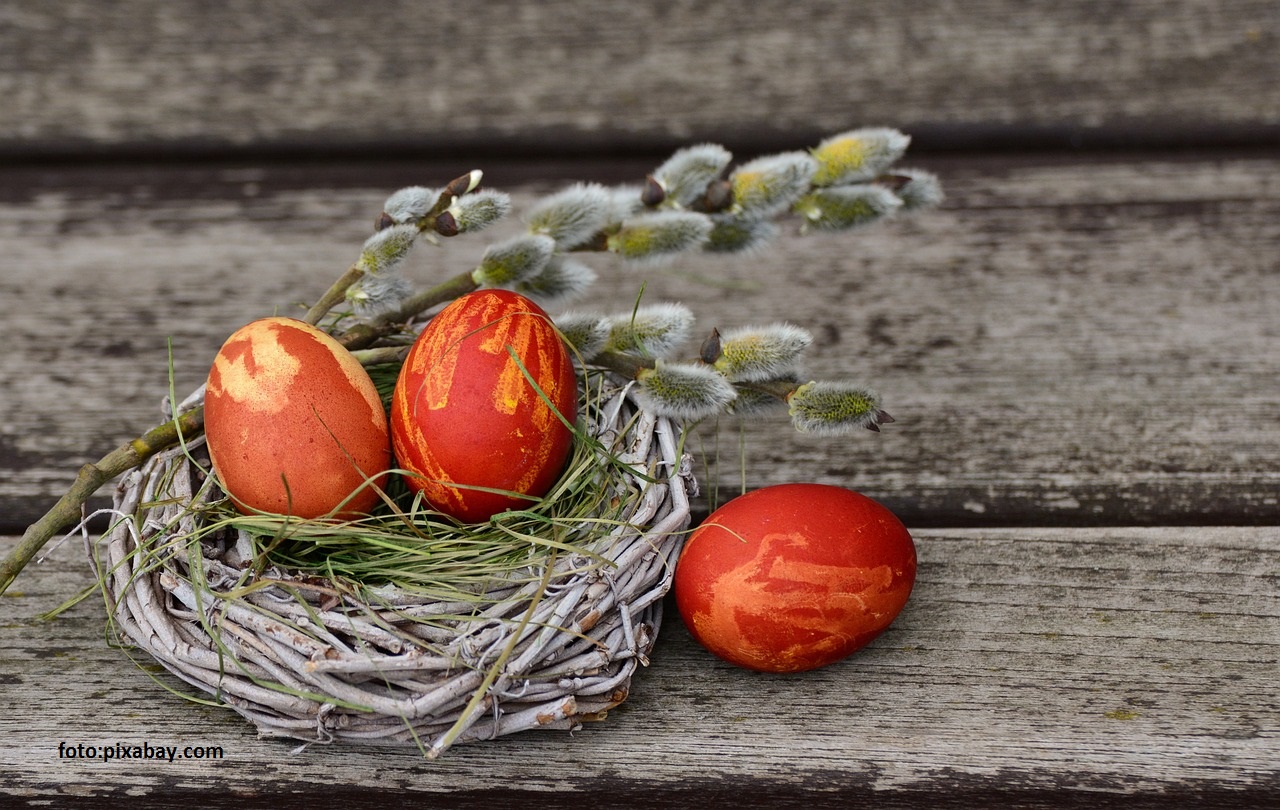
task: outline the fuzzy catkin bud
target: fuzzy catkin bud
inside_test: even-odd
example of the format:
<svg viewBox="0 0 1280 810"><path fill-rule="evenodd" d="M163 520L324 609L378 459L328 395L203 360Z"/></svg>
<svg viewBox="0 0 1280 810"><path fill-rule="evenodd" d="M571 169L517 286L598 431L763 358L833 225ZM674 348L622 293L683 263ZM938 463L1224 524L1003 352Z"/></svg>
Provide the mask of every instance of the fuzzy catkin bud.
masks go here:
<svg viewBox="0 0 1280 810"><path fill-rule="evenodd" d="M664 363L659 361L654 368L642 370L637 376L637 398L642 408L656 415L691 421L711 416L721 411L738 396L735 388L718 373L706 366L680 363Z"/></svg>
<svg viewBox="0 0 1280 810"><path fill-rule="evenodd" d="M597 278L595 271L587 265L560 255L555 255L540 272L517 283L514 288L518 292L534 299L544 306L563 302L573 299L586 290Z"/></svg>
<svg viewBox="0 0 1280 810"><path fill-rule="evenodd" d="M653 177L665 192L667 203L686 208L702 196L710 183L717 179L732 160L732 154L721 145L707 143L681 149L676 152L654 171Z"/></svg>
<svg viewBox="0 0 1280 810"><path fill-rule="evenodd" d="M730 177L734 212L745 219L762 219L772 217L786 210L807 191L818 168L818 162L811 156L803 152L791 152L755 159L737 168Z"/></svg>
<svg viewBox="0 0 1280 810"><path fill-rule="evenodd" d="M566 342L588 363L606 349L610 332L609 324L603 316L593 313L567 312L554 319L555 325Z"/></svg>
<svg viewBox="0 0 1280 810"><path fill-rule="evenodd" d="M913 169L899 169L894 172L906 178L906 183L896 190L896 194L902 200L904 210L918 210L937 206L944 200L944 194L940 182L936 175L926 171Z"/></svg>
<svg viewBox="0 0 1280 810"><path fill-rule="evenodd" d="M839 134L823 141L811 152L818 163L818 168L813 180L814 186L831 186L872 180L904 155L911 138L894 128L863 128Z"/></svg>
<svg viewBox="0 0 1280 810"><path fill-rule="evenodd" d="M544 235L525 234L491 246L483 254L480 266L473 271L472 277L477 285L487 287L503 287L513 285L540 272L550 260L556 248L554 240Z"/></svg>
<svg viewBox="0 0 1280 810"><path fill-rule="evenodd" d="M395 191L385 202L383 208L385 214L396 224L417 223L434 207L441 191L418 186L411 186Z"/></svg>
<svg viewBox="0 0 1280 810"><path fill-rule="evenodd" d="M498 221L509 212L511 205L510 196L503 192L490 189L484 189L477 192L456 198L448 210L453 217L459 233L476 232Z"/></svg>
<svg viewBox="0 0 1280 810"><path fill-rule="evenodd" d="M610 188L610 203L608 223L619 223L641 213L646 208L643 200L644 188L639 186L631 185Z"/></svg>
<svg viewBox="0 0 1280 810"><path fill-rule="evenodd" d="M664 357L686 340L694 322L693 313L684 305L672 303L662 303L637 308L634 313L612 316L607 319L609 330L608 348L618 352L653 357Z"/></svg>
<svg viewBox="0 0 1280 810"><path fill-rule="evenodd" d="M725 409L730 413L738 417L752 418L769 414L780 410L784 405L786 401L771 393L760 390L749 385L737 385L737 398ZM799 384L799 379L792 377L784 377L769 382L786 382L792 385L792 389Z"/></svg>
<svg viewBox="0 0 1280 810"><path fill-rule="evenodd" d="M620 230L609 236L606 243L608 250L630 260L660 260L682 252L701 247L709 238L713 226L710 217L699 213L676 211L663 211L638 216L623 222Z"/></svg>
<svg viewBox="0 0 1280 810"><path fill-rule="evenodd" d="M580 183L541 199L530 209L526 217L529 233L545 235L553 239L559 249L567 250L587 242L601 230L609 221L613 206L613 197L609 190L601 185Z"/></svg>
<svg viewBox="0 0 1280 810"><path fill-rule="evenodd" d="M806 226L822 230L842 230L868 224L896 212L903 204L901 199L888 189L880 186L866 184L817 189L803 197L794 207L795 212L804 218Z"/></svg>
<svg viewBox="0 0 1280 810"><path fill-rule="evenodd" d="M400 224L392 226L376 232L365 241L357 264L366 274L379 275L387 273L403 259L412 247L419 232L414 225Z"/></svg>
<svg viewBox="0 0 1280 810"><path fill-rule="evenodd" d="M727 330L720 335L720 356L714 363L715 368L733 382L756 382L779 378L792 372L797 367L801 353L812 343L812 335L806 330L790 324L778 323L763 327L740 327Z"/></svg>
<svg viewBox="0 0 1280 810"><path fill-rule="evenodd" d="M483 178L483 172L477 169L471 171L467 174L456 178L446 185L445 191L452 197L459 197L469 193L478 188Z"/></svg>
<svg viewBox="0 0 1280 810"><path fill-rule="evenodd" d="M818 381L799 386L788 399L790 415L795 428L802 432L831 436L844 435L855 429L864 428L878 429L877 425L883 418L879 397L868 389L846 383Z"/></svg>
<svg viewBox="0 0 1280 810"><path fill-rule="evenodd" d="M367 275L346 290L345 297L357 316L363 318L373 318L396 309L413 291L413 285L405 278L397 274L386 274L382 275Z"/></svg>
<svg viewBox="0 0 1280 810"><path fill-rule="evenodd" d="M769 220L743 219L730 215L712 215L713 228L704 247L707 252L728 253L750 253L758 251L774 241L779 235L779 228Z"/></svg>

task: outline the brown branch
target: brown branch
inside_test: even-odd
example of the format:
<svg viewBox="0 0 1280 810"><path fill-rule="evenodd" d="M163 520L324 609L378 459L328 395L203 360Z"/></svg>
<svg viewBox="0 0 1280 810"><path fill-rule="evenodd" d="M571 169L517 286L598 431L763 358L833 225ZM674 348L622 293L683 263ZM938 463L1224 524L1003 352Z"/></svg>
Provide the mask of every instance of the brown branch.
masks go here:
<svg viewBox="0 0 1280 810"><path fill-rule="evenodd" d="M423 312L442 303L453 300L478 288L470 270L405 299L396 310L386 313L368 322L355 325L336 338L349 351L368 347L379 338L398 331L402 325Z"/></svg>
<svg viewBox="0 0 1280 810"><path fill-rule="evenodd" d="M197 408L149 431L112 451L95 463L87 464L81 468L73 485L45 515L28 527L18 545L0 564L0 593L4 592L24 567L54 535L78 523L82 518L82 511L89 498L102 486L119 475L141 464L155 454L176 444L180 438L191 438L199 434L203 427L203 408Z"/></svg>
<svg viewBox="0 0 1280 810"><path fill-rule="evenodd" d="M324 316L335 306L345 300L345 295L349 288L363 277L365 272L359 263L355 263L336 281L308 311L303 320L312 325L317 325Z"/></svg>
<svg viewBox="0 0 1280 810"><path fill-rule="evenodd" d="M636 379L643 370L654 368L655 362L653 358L646 358L631 354L609 350L607 350L591 358L589 363L609 370L627 379Z"/></svg>

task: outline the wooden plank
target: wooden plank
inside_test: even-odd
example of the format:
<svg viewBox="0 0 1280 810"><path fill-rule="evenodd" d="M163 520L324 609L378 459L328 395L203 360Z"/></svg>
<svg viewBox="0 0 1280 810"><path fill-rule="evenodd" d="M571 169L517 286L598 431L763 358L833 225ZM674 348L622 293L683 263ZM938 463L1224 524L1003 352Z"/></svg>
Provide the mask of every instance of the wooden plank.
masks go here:
<svg viewBox="0 0 1280 810"><path fill-rule="evenodd" d="M453 749L437 762L425 763L415 750L316 745L298 753L288 742L259 740L250 726L228 710L194 705L166 692L181 682L134 667L125 653L104 644L102 603L90 598L51 623L32 618L70 597L90 579L80 542L69 543L17 582L19 592L0 599L0 673L9 709L0 715L0 799L16 804L80 797L106 804L129 797L223 808L270 792L282 807L307 806L320 797L403 802L409 797L475 807L543 806L587 799L643 808L712 800L752 806L798 807L858 800L882 806L1157 807L1262 807L1280 795L1280 592L1280 531L1275 528L918 530L919 577L908 607L886 634L858 654L826 669L792 676L760 675L723 664L693 643L673 610L668 613L651 666L633 680L631 697L604 722L569 733L527 733ZM117 743L221 747L217 761L88 761L59 758L59 744L113 746ZM0 539L0 554L16 541Z"/></svg>
<svg viewBox="0 0 1280 810"><path fill-rule="evenodd" d="M745 258L694 257L677 265L640 270L591 259L601 278L579 309L628 310L645 282L645 301L681 300L697 312L701 328L789 319L816 334L808 369L815 378L855 376L879 389L897 422L883 431L830 442L793 433L784 416L745 426L746 486L812 480L854 487L886 502L912 526L1045 524L1275 523L1280 515L1280 352L1280 254L1280 161L1227 152L1190 158L1074 162L1045 159L932 159L950 195L943 209L841 236L788 236L767 253ZM15 533L45 510L69 483L78 467L161 420L159 402L169 385L168 341L172 341L175 389L184 393L200 383L220 342L243 322L316 296L353 258L385 196L400 185L441 183L470 165L402 164L330 167L319 164L285 169L118 167L108 172L13 170L0 180L0 248L8 266L0 281L7 351L0 355L0 524ZM538 189L556 188L569 180L644 176L646 164L499 164L490 175L493 186L515 191L518 212ZM517 216L493 233L451 241L412 257L411 275L422 283L474 266L486 245L520 228ZM689 446L715 468L701 470L706 489L730 494L741 486L737 422L704 433Z"/></svg>
<svg viewBox="0 0 1280 810"><path fill-rule="evenodd" d="M109 12L91 0L16 0L0 14L0 152L14 156L113 153L150 155L245 149L291 154L310 149L383 154L531 148L563 154L669 144L706 138L763 146L867 123L906 126L933 145L991 146L1047 138L1058 144L1204 142L1224 138L1274 142L1280 131L1280 77L1274 57L1280 32L1280 9L1272 1L1143 0L1116 7L1089 2L1028 4L1004 0L891 4L756 1L748 3L560 2L450 6L398 0L370 8L331 0L270 7L150 0L116 3Z"/></svg>

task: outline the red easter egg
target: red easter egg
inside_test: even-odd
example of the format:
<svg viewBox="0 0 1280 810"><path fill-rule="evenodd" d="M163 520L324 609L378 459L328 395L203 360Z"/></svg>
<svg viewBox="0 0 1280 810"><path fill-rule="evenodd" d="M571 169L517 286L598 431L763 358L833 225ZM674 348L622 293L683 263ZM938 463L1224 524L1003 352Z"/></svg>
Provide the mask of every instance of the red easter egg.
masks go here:
<svg viewBox="0 0 1280 810"><path fill-rule="evenodd" d="M391 440L399 465L412 474L404 480L435 509L465 522L480 522L509 509L529 507L550 489L559 478L573 444L569 425L575 421L578 401L577 379L568 349L543 310L527 298L507 290L481 290L460 297L435 316L422 331L407 356L394 391L391 412Z"/></svg>
<svg viewBox="0 0 1280 810"><path fill-rule="evenodd" d="M717 509L691 534L679 559L673 585L677 606L692 636L714 654L741 667L770 672L797 672L829 665L862 648L886 629L906 604L916 576L916 553L911 536L898 518L880 503L848 489L822 484L783 484L748 492Z"/></svg>
<svg viewBox="0 0 1280 810"><path fill-rule="evenodd" d="M373 477L380 487L391 462L387 418L374 383L359 362L331 336L304 322L280 316L256 320L233 333L218 352L208 377L204 408L205 435L213 467L225 490L243 512L262 511L310 519L328 515L342 506L337 517L350 518L369 511L379 501L377 492L364 484Z"/></svg>

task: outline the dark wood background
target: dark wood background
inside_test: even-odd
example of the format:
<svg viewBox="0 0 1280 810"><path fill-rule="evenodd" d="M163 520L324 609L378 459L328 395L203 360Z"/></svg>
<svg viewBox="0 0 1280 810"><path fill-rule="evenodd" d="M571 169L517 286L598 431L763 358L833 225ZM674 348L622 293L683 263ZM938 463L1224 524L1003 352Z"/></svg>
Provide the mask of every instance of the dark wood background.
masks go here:
<svg viewBox="0 0 1280 810"><path fill-rule="evenodd" d="M765 677L726 667L695 646L672 611L651 666L609 720L573 735L534 734L457 749L429 765L413 751L292 746L261 740L233 713L186 703L104 640L102 606L90 599L51 623L35 619L90 582L78 539L21 576L0 606L0 802L210 804L360 799L497 806L616 801L637 807L703 800L776 807L862 801L880 806L1265 806L1280 800L1280 144L1280 6L1273 2L545 3L540 4L80 2L13 1L0 8L0 296L5 347L0 364L0 553L66 489L78 467L157 422L170 374L182 393L198 384L221 340L246 320L314 298L350 261L388 193L407 184L435 185L475 167L522 204L571 180L637 181L677 145L711 140L743 157L804 146L854 125L895 125L915 138L906 163L938 173L949 196L941 209L844 236L792 237L751 260L704 257L644 274L606 261L584 307L629 308L643 280L647 298L685 301L707 327L787 319L814 331L813 376L857 376L880 390L897 421L883 432L831 442L795 435L783 420L700 432L703 488L720 494L798 479L842 484L884 501L913 529L922 561L916 593L891 632L847 662L800 677ZM223 745L225 761L102 765L58 759L57 742L117 741ZM490 239L477 237L423 253L414 272L425 282L471 266Z"/></svg>

